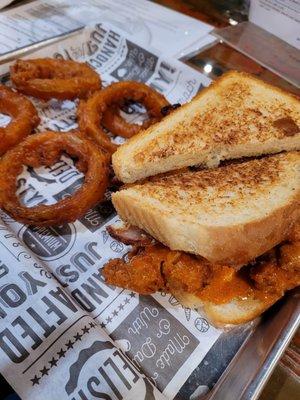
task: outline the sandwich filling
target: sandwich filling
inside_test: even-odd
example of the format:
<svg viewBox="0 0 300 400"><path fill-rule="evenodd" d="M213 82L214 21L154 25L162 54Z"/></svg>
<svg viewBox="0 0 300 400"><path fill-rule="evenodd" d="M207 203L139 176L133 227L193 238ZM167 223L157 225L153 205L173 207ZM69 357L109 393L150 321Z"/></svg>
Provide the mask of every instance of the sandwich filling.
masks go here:
<svg viewBox="0 0 300 400"><path fill-rule="evenodd" d="M174 295L181 293L187 293L197 296L200 300L216 304L222 304L227 303L234 299L246 300L250 298L259 300L267 306L272 304L288 290L300 285L300 230L298 225L290 236L288 241L265 254L237 271L232 266L213 264L203 258L179 251L174 251L152 240L144 234L139 235L131 228L130 235L125 237L120 234L120 230L110 230L111 234L127 244L135 244L132 250L121 259L112 259L104 266L103 273L107 283L116 286L132 290L141 294L150 294L159 291L168 292Z"/></svg>

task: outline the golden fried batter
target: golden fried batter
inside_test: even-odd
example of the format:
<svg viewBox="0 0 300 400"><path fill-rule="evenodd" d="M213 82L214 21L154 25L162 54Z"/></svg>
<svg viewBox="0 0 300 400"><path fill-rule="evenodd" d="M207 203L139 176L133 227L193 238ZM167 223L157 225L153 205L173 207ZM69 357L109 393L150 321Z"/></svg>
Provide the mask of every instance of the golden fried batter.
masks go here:
<svg viewBox="0 0 300 400"><path fill-rule="evenodd" d="M225 303L235 298L255 297L267 302L271 299L300 284L299 263L295 260L299 260L299 241L291 244L286 244L279 249L285 252L278 260L275 250L270 252L251 266L247 266L238 271L227 265L214 265L199 257L176 251L172 251L160 244L154 244L142 247L136 252L129 253L127 260L119 259L109 261L104 267L103 273L107 283L136 291L142 294L149 294L161 290L175 294L184 292L194 294L203 300L219 304ZM287 267L288 260L294 260L294 268ZM286 251L286 246L291 246L294 253Z"/></svg>
<svg viewBox="0 0 300 400"><path fill-rule="evenodd" d="M111 260L104 266L103 273L107 283L124 288L133 290L141 294L150 294L165 288L163 277L161 273L161 268L162 264L166 258L169 251L166 247L158 245L151 245L147 247L147 251L142 251L138 254L129 253L128 257L130 262L126 263L123 259L115 259Z"/></svg>

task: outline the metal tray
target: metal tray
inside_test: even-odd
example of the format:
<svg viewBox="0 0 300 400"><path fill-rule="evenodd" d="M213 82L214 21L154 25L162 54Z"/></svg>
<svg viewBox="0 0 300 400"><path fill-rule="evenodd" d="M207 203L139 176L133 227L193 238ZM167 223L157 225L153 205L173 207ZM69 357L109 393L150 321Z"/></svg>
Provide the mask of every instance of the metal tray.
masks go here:
<svg viewBox="0 0 300 400"><path fill-rule="evenodd" d="M234 399L249 400L253 400L257 399L277 363L285 350L300 324L300 290L297 289L290 293L277 303L263 315L257 326L253 329L216 384L205 400L230 400Z"/></svg>
<svg viewBox="0 0 300 400"><path fill-rule="evenodd" d="M272 307L259 319L250 325L238 327L223 334L216 343L222 351L222 355L216 359L215 372L215 381L205 382L205 378L200 376L198 368L205 363L207 357L211 357L212 348L199 366L181 388L175 399L181 400L185 399L218 400L253 400L257 399L277 363L296 331L300 323L300 304L299 300L300 290L295 289ZM23 56L55 42L78 33L81 29L46 40L0 56L0 64L10 61L18 57ZM196 388L202 385L208 385L210 390L196 396ZM214 357L219 356L220 352L214 351ZM191 396L194 391L195 395Z"/></svg>

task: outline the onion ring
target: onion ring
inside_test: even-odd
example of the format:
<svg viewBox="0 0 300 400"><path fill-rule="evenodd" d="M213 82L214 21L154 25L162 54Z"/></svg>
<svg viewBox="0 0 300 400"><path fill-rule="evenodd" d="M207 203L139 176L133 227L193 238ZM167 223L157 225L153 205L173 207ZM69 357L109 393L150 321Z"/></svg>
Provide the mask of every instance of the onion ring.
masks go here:
<svg viewBox="0 0 300 400"><path fill-rule="evenodd" d="M22 95L17 93L4 85L0 85L0 113L2 113L10 116L12 120L10 122L6 127L0 127L0 155L4 154L9 149L17 144L25 137L31 133L34 128L38 125L40 120L33 104L27 98Z"/></svg>
<svg viewBox="0 0 300 400"><path fill-rule="evenodd" d="M161 108L169 104L163 95L156 92L145 84L133 81L125 81L123 82L114 83L102 90L93 94L87 101L81 101L77 110L78 120L80 130L84 132L100 145L112 153L117 149L117 145L111 142L109 138L101 126L101 122L103 122L103 117L109 106L119 104L126 99L129 99L143 104L147 110L150 116L157 120L162 119ZM109 126L112 133L126 137L131 137L131 125L125 121L120 116L118 120L119 125L115 126ZM138 126L138 131L144 127L132 123L134 131ZM120 125L123 127L119 132L118 128ZM116 120L115 116L109 120Z"/></svg>
<svg viewBox="0 0 300 400"><path fill-rule="evenodd" d="M105 128L115 135L121 136L125 138L129 138L137 134L141 129L145 129L158 120L153 118L143 122L144 124L140 125L133 123L128 123L125 119L120 116L119 111L120 111L118 105L113 105L106 110L103 116L102 123Z"/></svg>
<svg viewBox="0 0 300 400"><path fill-rule="evenodd" d="M108 107L103 116L102 123L105 128L115 135L121 136L125 138L129 138L137 134L142 130L147 128L153 124L160 121L164 115L161 110L163 110L167 107L169 107L169 103L162 95L150 88L153 93L153 97L157 96L157 107L153 108L148 108L149 119L145 120L142 124L128 123L119 113L121 104L113 104L109 109Z"/></svg>
<svg viewBox="0 0 300 400"><path fill-rule="evenodd" d="M89 66L85 63L81 63L70 60L45 58L43 59L17 60L15 64L10 68L11 80L19 91L25 94L42 99L47 100L54 98L62 100L66 99L85 98L88 94L97 90L101 89L101 80L99 75Z"/></svg>
<svg viewBox="0 0 300 400"><path fill-rule="evenodd" d="M137 134L142 130L147 128L153 124L160 121L163 117L167 115L172 111L181 106L182 105L178 103L174 104L169 104L164 97L160 113L160 114L156 116L150 116L150 118L142 123L141 125L132 123L128 123L125 119L120 116L119 111L120 111L118 105L113 105L105 111L102 121L104 127L114 134L125 138L129 138ZM159 94L156 91L155 94Z"/></svg>
<svg viewBox="0 0 300 400"><path fill-rule="evenodd" d="M116 135L121 136L125 138L129 138L135 135L141 131L141 130L146 129L153 124L160 121L162 118L182 105L178 103L174 104L169 104L164 97L162 101L162 106L159 114L155 116L150 116L150 118L142 123L141 125L132 123L128 123L125 119L120 116L119 112L120 110L118 105L113 105L105 111L102 121L103 126L107 129L112 133ZM156 91L155 94L159 94ZM161 101L160 99L157 101ZM158 96L161 97L161 95Z"/></svg>
<svg viewBox="0 0 300 400"><path fill-rule="evenodd" d="M65 132L61 133L48 131L47 132L34 134L28 137L22 142L12 149L7 152L0 161L0 207L12 217L19 222L41 226L57 225L74 221L84 215L87 211L98 203L103 198L108 182L108 170L107 155L92 142L84 137L78 132ZM71 196L59 201L55 204L51 205L39 205L29 208L21 204L16 193L16 183L18 175L20 174L24 165L35 167L43 165L50 165L58 161L62 153L66 153L79 161L76 164L79 170L85 173L85 179L81 187Z"/></svg>

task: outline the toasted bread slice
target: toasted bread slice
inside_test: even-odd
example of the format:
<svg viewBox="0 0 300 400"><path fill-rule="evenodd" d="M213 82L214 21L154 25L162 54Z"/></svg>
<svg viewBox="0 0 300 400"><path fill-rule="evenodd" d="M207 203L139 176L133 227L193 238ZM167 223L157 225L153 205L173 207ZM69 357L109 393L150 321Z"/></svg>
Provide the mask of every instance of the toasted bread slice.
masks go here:
<svg viewBox="0 0 300 400"><path fill-rule="evenodd" d="M189 103L176 110L159 122L129 140L117 150L112 159L115 173L120 180L126 183L131 183L146 177L192 165L202 164L207 167L216 167L221 160L276 153L291 150L300 150L300 102L296 97L282 90L260 80L249 74L232 71L225 74L198 95Z"/></svg>
<svg viewBox="0 0 300 400"><path fill-rule="evenodd" d="M300 218L300 152L290 152L238 163L234 163L211 170L189 171L162 177L155 177L142 184L134 184L112 195L112 201L118 213L123 220L142 229L173 250L180 250L200 255L212 262L242 265L267 251L285 239L294 223Z"/></svg>
<svg viewBox="0 0 300 400"><path fill-rule="evenodd" d="M269 301L264 301L252 298L241 299L237 298L227 303L221 304L215 304L205 301L203 301L195 295L185 292L174 293L174 295L180 303L186 307L196 308L200 311L202 311L209 321L216 327L224 327L224 325L236 325L245 323L254 319L261 315L265 311L281 297L279 294L277 299L273 298Z"/></svg>

